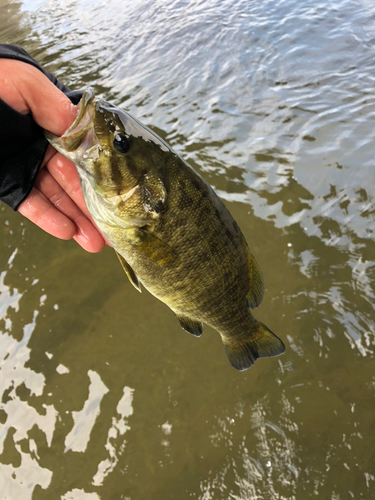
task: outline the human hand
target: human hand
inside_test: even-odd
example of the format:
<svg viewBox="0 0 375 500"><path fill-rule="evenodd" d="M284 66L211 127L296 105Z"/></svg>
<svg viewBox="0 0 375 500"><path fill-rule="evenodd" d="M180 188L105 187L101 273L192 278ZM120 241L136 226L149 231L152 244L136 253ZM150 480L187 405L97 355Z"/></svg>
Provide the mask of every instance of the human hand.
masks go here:
<svg viewBox="0 0 375 500"><path fill-rule="evenodd" d="M56 151L53 147L49 146L33 187L29 195L18 207L19 212L48 233L58 238L66 240L73 238L81 247L90 252L98 252L103 249L105 241L93 223L84 201L76 168L73 163ZM31 113L35 121L43 128L59 136L72 124L77 114L77 109L71 102L42 72L28 63L7 59L0 59L0 99L17 111L24 114Z"/></svg>

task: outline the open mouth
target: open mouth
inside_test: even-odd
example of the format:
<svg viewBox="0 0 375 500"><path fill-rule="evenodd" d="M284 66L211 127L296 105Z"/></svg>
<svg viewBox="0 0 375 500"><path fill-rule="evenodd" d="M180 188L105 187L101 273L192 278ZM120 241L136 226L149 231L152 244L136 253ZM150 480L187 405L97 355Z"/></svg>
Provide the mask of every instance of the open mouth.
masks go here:
<svg viewBox="0 0 375 500"><path fill-rule="evenodd" d="M84 94L79 104L78 103L79 111L78 115L70 127L65 132L62 136L55 141L55 147L61 144L64 148L66 152L74 152L80 147L87 148L91 144L92 144L95 133L93 129L93 119L95 111L95 103L94 105L95 96L92 89L88 89Z"/></svg>
<svg viewBox="0 0 375 500"><path fill-rule="evenodd" d="M75 135L82 131L91 123L93 115L94 107L89 105L93 102L95 96L93 91L90 87L89 89L85 91L83 96L78 104L79 112L76 118L72 124L65 132L62 137L68 136Z"/></svg>
<svg viewBox="0 0 375 500"><path fill-rule="evenodd" d="M57 136L48 131L44 130L43 132L46 138L56 150L72 161L79 167L91 175L88 166L89 162L97 159L100 151L100 145L95 130L94 122L97 102L93 90L89 88L84 94L78 105L79 112L76 118L70 127L65 132L61 137Z"/></svg>

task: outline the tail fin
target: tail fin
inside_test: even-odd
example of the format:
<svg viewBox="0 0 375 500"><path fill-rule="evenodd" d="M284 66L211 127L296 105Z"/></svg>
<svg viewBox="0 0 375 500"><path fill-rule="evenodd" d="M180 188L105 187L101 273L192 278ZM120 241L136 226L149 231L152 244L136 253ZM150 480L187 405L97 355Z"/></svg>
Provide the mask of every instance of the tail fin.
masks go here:
<svg viewBox="0 0 375 500"><path fill-rule="evenodd" d="M249 337L244 339L239 339L235 337L229 338L225 338L223 342L226 353L231 364L236 369L242 371L247 369L254 364L258 357L270 357L279 355L285 352L285 347L282 341L274 334L262 323L255 320L252 330L249 334Z"/></svg>

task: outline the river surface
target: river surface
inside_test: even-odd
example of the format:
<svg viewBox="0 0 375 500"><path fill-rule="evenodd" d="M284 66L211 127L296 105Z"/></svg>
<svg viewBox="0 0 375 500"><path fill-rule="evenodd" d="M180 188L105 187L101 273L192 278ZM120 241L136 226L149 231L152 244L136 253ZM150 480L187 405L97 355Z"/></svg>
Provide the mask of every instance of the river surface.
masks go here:
<svg viewBox="0 0 375 500"><path fill-rule="evenodd" d="M0 210L0 500L294 500L307 499L338 500L375 498L375 55L375 5L373 0L222 0L192 1L135 0L131 2L82 0L0 2L0 43L19 44L73 90L92 86L99 95L124 108L163 137L215 188L239 224L265 276L265 298L254 315L284 340L287 350L282 357L259 360L249 371L239 373L229 365L218 333L207 327L199 341L181 330L171 310L146 292L139 294L128 281L110 247L93 256L73 243L54 239L2 204Z"/></svg>

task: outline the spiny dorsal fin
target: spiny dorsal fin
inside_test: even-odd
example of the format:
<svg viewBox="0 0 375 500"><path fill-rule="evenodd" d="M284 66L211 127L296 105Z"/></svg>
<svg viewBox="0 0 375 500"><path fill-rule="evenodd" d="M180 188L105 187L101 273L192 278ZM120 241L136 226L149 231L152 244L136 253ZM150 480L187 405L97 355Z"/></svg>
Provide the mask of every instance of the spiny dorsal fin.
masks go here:
<svg viewBox="0 0 375 500"><path fill-rule="evenodd" d="M203 331L203 326L202 322L192 319L187 316L180 314L175 313L179 321L182 328L189 333L197 337L200 337Z"/></svg>
<svg viewBox="0 0 375 500"><path fill-rule="evenodd" d="M247 369L254 364L257 358L262 357L270 357L279 355L285 352L285 348L284 343L262 323L254 319L254 326L246 339L233 337L224 339L223 343L226 353L231 364L237 370L242 371Z"/></svg>
<svg viewBox="0 0 375 500"><path fill-rule="evenodd" d="M142 292L139 280L131 267L123 257L116 251L115 251L124 270L133 286L140 292Z"/></svg>

